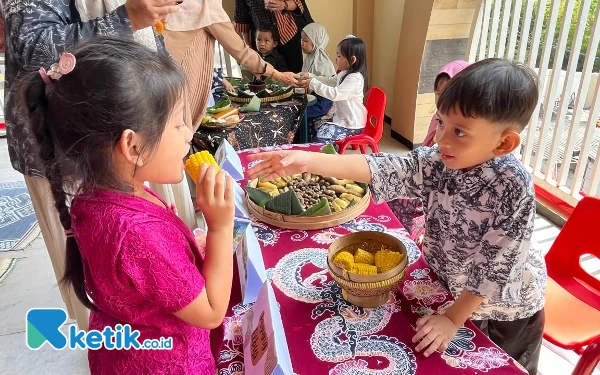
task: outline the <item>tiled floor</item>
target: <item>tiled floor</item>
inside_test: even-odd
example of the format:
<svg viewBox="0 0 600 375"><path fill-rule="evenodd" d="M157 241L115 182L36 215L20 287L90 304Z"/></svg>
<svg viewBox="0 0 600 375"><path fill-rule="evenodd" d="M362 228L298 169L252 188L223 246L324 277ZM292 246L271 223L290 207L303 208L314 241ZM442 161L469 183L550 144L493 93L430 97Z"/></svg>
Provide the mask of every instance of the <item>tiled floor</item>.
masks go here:
<svg viewBox="0 0 600 375"><path fill-rule="evenodd" d="M37 351L29 350L25 344L25 315L28 309L36 307L63 307L43 240L40 236L24 251L14 254L0 253L0 257L12 256L21 258L5 280L0 283L0 349L0 374L67 374L71 375L88 374L86 351L70 350L56 351L45 346ZM549 345L544 346L540 363L540 370L543 375L561 375L570 373L577 358ZM559 230L542 217L536 217L534 238L547 252ZM8 158L5 139L0 139L0 182L18 181L23 177L11 168ZM386 126L384 137L380 143L381 151L399 154L405 154L408 150L390 137L390 127ZM588 263L589 267L600 269L595 263Z"/></svg>

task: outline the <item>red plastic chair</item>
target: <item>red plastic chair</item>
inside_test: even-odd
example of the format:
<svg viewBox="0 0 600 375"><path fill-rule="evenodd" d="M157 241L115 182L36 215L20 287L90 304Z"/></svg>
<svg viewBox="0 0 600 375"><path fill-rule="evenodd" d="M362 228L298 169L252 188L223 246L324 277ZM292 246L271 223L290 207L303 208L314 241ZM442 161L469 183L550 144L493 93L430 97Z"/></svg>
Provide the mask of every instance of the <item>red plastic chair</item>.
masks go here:
<svg viewBox="0 0 600 375"><path fill-rule="evenodd" d="M600 242L596 236L598 229L597 221L600 216L600 198L587 196L580 201L559 234L545 258L548 272L545 313L546 321L544 332L544 338L556 346L583 354L585 346L590 345L600 334L600 281L582 269L580 262L580 256L590 254L600 259ZM597 348L594 353L599 353Z"/></svg>
<svg viewBox="0 0 600 375"><path fill-rule="evenodd" d="M598 336L585 350L573 371L571 375L592 375L596 367L600 361L600 336Z"/></svg>
<svg viewBox="0 0 600 375"><path fill-rule="evenodd" d="M383 134L385 110L387 99L385 92L381 89L377 87L372 87L369 92L366 103L367 113L367 122L362 134L352 136L333 142L338 148L338 153L343 154L349 145L354 149L358 146L362 154L367 154L365 146L369 146L374 153L378 153L379 149L377 144L381 139Z"/></svg>

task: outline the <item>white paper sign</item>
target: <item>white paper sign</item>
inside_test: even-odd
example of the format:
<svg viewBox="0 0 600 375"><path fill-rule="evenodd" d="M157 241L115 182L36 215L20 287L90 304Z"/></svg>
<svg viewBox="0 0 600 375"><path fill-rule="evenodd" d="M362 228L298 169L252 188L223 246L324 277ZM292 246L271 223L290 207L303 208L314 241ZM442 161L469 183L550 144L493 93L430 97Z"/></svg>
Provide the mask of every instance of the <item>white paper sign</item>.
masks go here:
<svg viewBox="0 0 600 375"><path fill-rule="evenodd" d="M231 144L224 138L215 153L215 158L216 162L220 165L220 167L229 173L236 182L245 178L244 177L243 168L239 156Z"/></svg>
<svg viewBox="0 0 600 375"><path fill-rule="evenodd" d="M248 218L250 217L246 198L245 191L238 183L234 181L233 185L234 191L235 217L241 217Z"/></svg>
<svg viewBox="0 0 600 375"><path fill-rule="evenodd" d="M240 284L244 305L255 302L261 287L267 278L266 271L259 243L257 238L251 225L246 228L246 232L241 243L237 248L236 254L239 274Z"/></svg>
<svg viewBox="0 0 600 375"><path fill-rule="evenodd" d="M244 361L246 374L285 375L293 375L290 355L278 305L272 288L269 281L265 281L262 286L255 304L243 317L242 327L244 336Z"/></svg>

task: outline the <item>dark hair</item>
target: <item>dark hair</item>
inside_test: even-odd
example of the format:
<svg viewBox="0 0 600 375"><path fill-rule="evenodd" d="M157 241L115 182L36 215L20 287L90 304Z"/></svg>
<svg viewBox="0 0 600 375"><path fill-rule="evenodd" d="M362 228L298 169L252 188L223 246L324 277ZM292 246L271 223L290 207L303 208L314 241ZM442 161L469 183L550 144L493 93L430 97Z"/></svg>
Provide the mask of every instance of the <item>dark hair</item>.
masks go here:
<svg viewBox="0 0 600 375"><path fill-rule="evenodd" d="M272 36L274 42L280 43L280 35L278 30L276 26L272 25L265 24L261 24L257 29L257 33L260 32L270 32Z"/></svg>
<svg viewBox="0 0 600 375"><path fill-rule="evenodd" d="M112 153L124 130L130 129L142 135L145 143L139 154L152 153L160 140L170 114L183 92L184 76L171 58L156 53L130 39L119 39L107 37L96 37L80 44L70 51L76 58L76 66L71 72L47 85L37 71L23 77L18 87L22 87L21 97L28 115L29 125L40 147L40 155L62 225L66 231L71 230L71 217L67 200L69 192L84 193L98 187L121 191L132 191L132 187L120 179L112 168ZM78 298L89 309L96 308L86 294L82 259L76 239L69 235L66 245L66 267L62 282L71 283Z"/></svg>
<svg viewBox="0 0 600 375"><path fill-rule="evenodd" d="M483 118L493 123L504 124L518 124L522 130L528 123L538 101L538 93L537 76L531 69L522 64L496 58L482 60L475 63L461 71L450 80L441 94L437 104L439 112L443 114L454 111L457 106L464 117Z"/></svg>
<svg viewBox="0 0 600 375"><path fill-rule="evenodd" d="M343 82L347 75L351 73L360 73L364 79L364 86L363 91L366 93L369 87L368 71L367 66L367 60L366 45L362 39L355 37L349 37L342 40L338 45L341 55L347 59L349 63L349 68L346 75L345 75L340 79L340 83ZM357 59L353 64L352 60L353 56Z"/></svg>
<svg viewBox="0 0 600 375"><path fill-rule="evenodd" d="M450 78L449 74L445 73L441 73L437 75L435 80L434 83L434 91L437 91L438 89L439 84L442 79L450 80Z"/></svg>

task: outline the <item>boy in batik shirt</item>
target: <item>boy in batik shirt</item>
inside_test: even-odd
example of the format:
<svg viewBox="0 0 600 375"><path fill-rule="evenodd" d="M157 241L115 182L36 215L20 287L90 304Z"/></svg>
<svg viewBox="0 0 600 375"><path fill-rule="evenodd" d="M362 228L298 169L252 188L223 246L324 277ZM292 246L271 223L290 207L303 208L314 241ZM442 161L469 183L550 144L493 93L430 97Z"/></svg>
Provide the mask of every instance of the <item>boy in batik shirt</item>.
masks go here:
<svg viewBox="0 0 600 375"><path fill-rule="evenodd" d="M544 324L544 302L546 270L542 252L530 245L535 214L535 198L531 175L511 153L520 145L520 134L529 121L538 100L537 77L528 67L500 59L487 59L471 65L449 81L438 101L439 122L436 137L439 143L430 148L418 148L405 157L388 154L362 155L332 155L299 151L276 151L252 155L249 160L264 160L248 171L249 178L268 175L267 179L303 172L308 172L369 183L376 201L388 201L402 197L414 197L422 199L426 218L426 231L423 251L431 268L454 296L455 302L443 314L423 317L417 323L415 337L416 349L428 356L437 350L443 351L467 319L472 319L494 342L525 367L530 374L536 374Z"/></svg>

